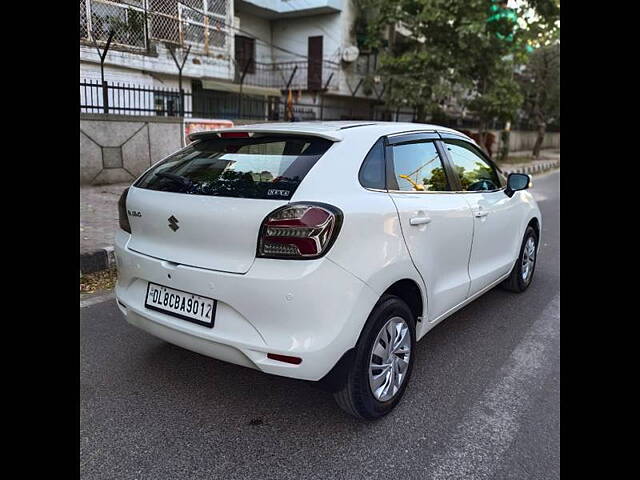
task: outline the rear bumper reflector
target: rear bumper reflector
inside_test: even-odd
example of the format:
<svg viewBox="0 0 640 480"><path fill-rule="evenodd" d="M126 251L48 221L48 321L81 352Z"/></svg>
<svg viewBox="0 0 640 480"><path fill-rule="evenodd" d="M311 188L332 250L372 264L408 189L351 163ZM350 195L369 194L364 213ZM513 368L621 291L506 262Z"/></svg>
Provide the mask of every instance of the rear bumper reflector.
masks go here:
<svg viewBox="0 0 640 480"><path fill-rule="evenodd" d="M268 352L267 357L270 359L297 365L301 363L302 359L298 357L289 356L277 354L269 353Z"/></svg>

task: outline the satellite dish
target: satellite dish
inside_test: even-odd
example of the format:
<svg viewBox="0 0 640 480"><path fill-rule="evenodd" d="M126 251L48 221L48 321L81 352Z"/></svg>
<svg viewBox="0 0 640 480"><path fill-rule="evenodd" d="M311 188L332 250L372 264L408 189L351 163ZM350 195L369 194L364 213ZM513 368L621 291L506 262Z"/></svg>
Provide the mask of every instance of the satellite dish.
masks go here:
<svg viewBox="0 0 640 480"><path fill-rule="evenodd" d="M349 63L353 62L358 58L359 54L359 50L357 46L350 46L348 47L347 47L343 50L342 59L344 62Z"/></svg>

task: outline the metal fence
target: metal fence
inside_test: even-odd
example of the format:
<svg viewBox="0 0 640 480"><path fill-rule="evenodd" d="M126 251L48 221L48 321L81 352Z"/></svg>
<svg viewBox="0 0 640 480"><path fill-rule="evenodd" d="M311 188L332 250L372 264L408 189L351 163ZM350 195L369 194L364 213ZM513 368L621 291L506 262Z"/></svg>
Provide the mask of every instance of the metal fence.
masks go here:
<svg viewBox="0 0 640 480"><path fill-rule="evenodd" d="M322 95L318 95L315 102L295 100L289 106L286 95L277 96L265 96L241 94L234 92L223 92L201 89L186 91L113 82L102 82L98 80L80 80L80 112L149 116L183 116L189 118L210 118L264 120L310 120L370 119L411 121L414 116L413 110L388 111L381 105L376 105L366 101L355 101L347 105L336 104L335 100L327 103Z"/></svg>
<svg viewBox="0 0 640 480"><path fill-rule="evenodd" d="M189 118L204 118L283 121L290 120L338 120L416 121L415 111L411 109L389 109L381 102L354 99L348 104L336 103L335 97L327 102L323 95L319 94L314 102L295 99L289 107L284 90L281 96L264 96L241 94L234 92L221 92L204 89L197 89L181 92L177 89L171 89L112 82L101 82L97 80L80 80L80 113L102 113L141 116L181 116ZM476 130L479 126L478 120L468 116L464 118L458 117L442 117L431 119L434 123L460 130ZM536 126L532 123L523 120L511 124L511 130L536 131ZM493 130L500 130L504 128L504 123L495 121L488 126ZM550 125L546 131L553 132L560 131L558 126Z"/></svg>
<svg viewBox="0 0 640 480"><path fill-rule="evenodd" d="M181 93L176 89L165 89L148 86L138 86L115 82L101 82L97 80L85 80L80 82L80 111L84 113L99 113L133 115L162 116L180 116L184 108L184 112L191 112L191 93Z"/></svg>

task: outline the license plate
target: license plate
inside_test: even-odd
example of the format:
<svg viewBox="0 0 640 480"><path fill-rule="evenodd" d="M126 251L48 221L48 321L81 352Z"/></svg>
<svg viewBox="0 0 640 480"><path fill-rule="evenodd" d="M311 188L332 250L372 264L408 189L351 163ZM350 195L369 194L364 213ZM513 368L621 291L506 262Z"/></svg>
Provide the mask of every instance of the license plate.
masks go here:
<svg viewBox="0 0 640 480"><path fill-rule="evenodd" d="M211 328L213 328L217 301L213 299L182 291L149 282L144 307L154 310Z"/></svg>

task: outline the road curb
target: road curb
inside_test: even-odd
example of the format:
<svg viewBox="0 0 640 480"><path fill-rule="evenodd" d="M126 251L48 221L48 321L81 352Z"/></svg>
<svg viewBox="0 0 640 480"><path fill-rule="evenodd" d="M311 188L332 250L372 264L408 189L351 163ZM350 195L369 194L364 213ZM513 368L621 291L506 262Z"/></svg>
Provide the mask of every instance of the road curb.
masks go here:
<svg viewBox="0 0 640 480"><path fill-rule="evenodd" d="M115 291L110 291L109 293L91 296L91 297L80 300L80 309L90 306L114 299L115 299Z"/></svg>
<svg viewBox="0 0 640 480"><path fill-rule="evenodd" d="M93 251L80 254L80 272L83 274L91 273L108 269L115 265L115 261L114 248L111 246L107 246Z"/></svg>
<svg viewBox="0 0 640 480"><path fill-rule="evenodd" d="M542 162L539 162L535 165L520 167L512 169L502 169L506 176L511 173L519 173L536 174L544 172L551 169L560 168L560 159L556 160L550 160Z"/></svg>

